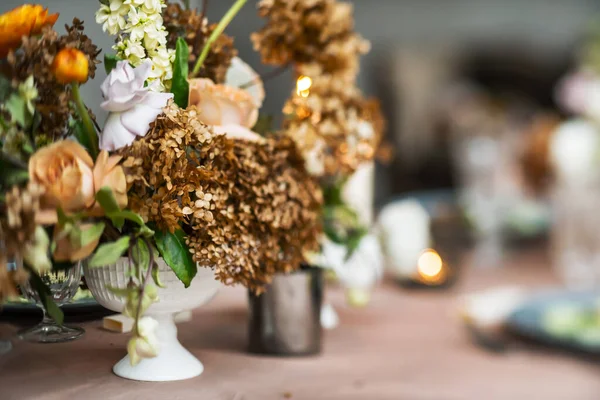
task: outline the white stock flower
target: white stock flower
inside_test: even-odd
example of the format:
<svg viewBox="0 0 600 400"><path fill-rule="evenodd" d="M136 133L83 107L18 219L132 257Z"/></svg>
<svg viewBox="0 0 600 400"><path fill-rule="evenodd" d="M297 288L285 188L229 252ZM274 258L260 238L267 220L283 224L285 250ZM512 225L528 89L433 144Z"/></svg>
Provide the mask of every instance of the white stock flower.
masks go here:
<svg viewBox="0 0 600 400"><path fill-rule="evenodd" d="M101 5L101 8L97 11L96 16L96 22L102 25L103 32L107 32L112 35L117 35L119 31L124 29L126 25L126 21L124 17L128 11L127 7L122 5L118 7L114 6L111 2L111 6ZM115 11L111 10L116 7Z"/></svg>
<svg viewBox="0 0 600 400"><path fill-rule="evenodd" d="M114 35L119 35L119 41L112 47L117 51L117 56L128 61L135 67L139 66L146 60L150 60L152 65L149 83L160 79L160 84L152 85L153 90L163 91L169 87L172 76L172 64L175 52L166 48L167 40L167 32L164 26L161 11L165 7L164 0L110 0L110 6L102 5L96 16L97 22L103 24L103 29Z"/></svg>
<svg viewBox="0 0 600 400"><path fill-rule="evenodd" d="M145 136L149 129L149 125L156 119L173 95L169 93L160 93L150 90L151 86L144 85L150 74L152 63L147 60L134 70L126 61L120 61L103 83L101 88L105 101L101 104L102 108L110 113L100 138L100 146L102 150L114 151L132 143L137 136Z"/></svg>

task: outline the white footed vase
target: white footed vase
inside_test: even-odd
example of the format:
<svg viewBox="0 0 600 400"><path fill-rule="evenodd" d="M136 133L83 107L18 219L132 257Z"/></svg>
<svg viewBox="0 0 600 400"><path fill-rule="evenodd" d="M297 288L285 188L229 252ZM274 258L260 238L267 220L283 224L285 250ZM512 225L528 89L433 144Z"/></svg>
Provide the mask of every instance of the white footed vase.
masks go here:
<svg viewBox="0 0 600 400"><path fill-rule="evenodd" d="M167 287L158 289L159 301L151 305L144 315L149 316L158 321L158 327L156 331L159 342L159 353L157 357L145 359L135 366L131 365L129 355L126 356L113 367L113 372L118 376L128 379L142 381L172 381L188 379L198 376L202 373L204 368L201 362L180 344L177 338L177 328L173 319L174 314L182 311L194 309L209 302L215 295L221 285L214 277L214 272L209 268L198 267L198 272L189 288L185 288L168 265L162 259L158 259L160 280ZM116 264L99 268L93 268L84 267L84 275L88 286L97 301L104 307L117 312L123 312L125 301L110 291L108 287L125 288L128 280L126 272L129 263L127 258L121 258Z"/></svg>

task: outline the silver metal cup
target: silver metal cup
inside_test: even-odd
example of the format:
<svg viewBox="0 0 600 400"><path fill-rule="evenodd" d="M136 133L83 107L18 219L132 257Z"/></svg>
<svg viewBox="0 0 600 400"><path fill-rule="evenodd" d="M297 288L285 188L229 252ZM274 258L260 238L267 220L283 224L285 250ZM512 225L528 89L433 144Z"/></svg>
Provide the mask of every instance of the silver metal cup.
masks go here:
<svg viewBox="0 0 600 400"><path fill-rule="evenodd" d="M321 268L307 268L291 274L280 274L275 276L272 282L264 293L258 296L249 293L249 349L250 353L286 356L297 356L318 354L321 350L321 335L320 312L323 299L323 274Z"/></svg>

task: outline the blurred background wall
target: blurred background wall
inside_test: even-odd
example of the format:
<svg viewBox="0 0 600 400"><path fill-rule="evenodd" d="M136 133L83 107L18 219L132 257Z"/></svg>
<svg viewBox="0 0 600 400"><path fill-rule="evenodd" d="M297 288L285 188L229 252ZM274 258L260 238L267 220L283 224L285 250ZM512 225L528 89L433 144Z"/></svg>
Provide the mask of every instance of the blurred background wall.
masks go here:
<svg viewBox="0 0 600 400"><path fill-rule="evenodd" d="M393 163L379 169L376 199L381 200L406 190L454 185L447 166L447 152L440 141L438 121L432 112L440 98L454 83L467 81L498 92L507 91L532 101L541 106L552 106L552 85L571 63L575 45L580 40L591 17L600 12L600 1L588 0L353 0L357 30L372 42L372 52L364 57L359 82L365 93L381 97L389 123L387 135L397 151ZM86 32L105 51L110 51L112 41L93 20L99 4L97 0L40 0L41 4L61 13L57 27L69 23L76 14L86 22ZM256 13L256 0L250 0L227 33L235 37L240 56L263 73L271 68L263 66L251 46L249 35L263 24ZM277 116L293 85L291 74L287 73L267 82L267 98L263 111ZM106 75L100 69L94 83L86 85L83 91L86 101L102 121L106 115L99 109L100 97L99 84ZM229 0L210 0L208 14L211 21L217 21L233 2ZM24 3L18 0L1 0L0 13Z"/></svg>

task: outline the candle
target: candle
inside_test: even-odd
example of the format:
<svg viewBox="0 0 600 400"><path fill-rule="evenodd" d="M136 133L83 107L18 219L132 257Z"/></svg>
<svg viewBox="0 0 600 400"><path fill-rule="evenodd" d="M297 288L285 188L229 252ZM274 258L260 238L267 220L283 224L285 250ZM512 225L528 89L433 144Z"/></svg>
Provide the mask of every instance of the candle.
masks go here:
<svg viewBox="0 0 600 400"><path fill-rule="evenodd" d="M448 269L438 252L432 249L425 249L418 258L417 265L418 279L428 285L438 285L445 282L448 274Z"/></svg>

